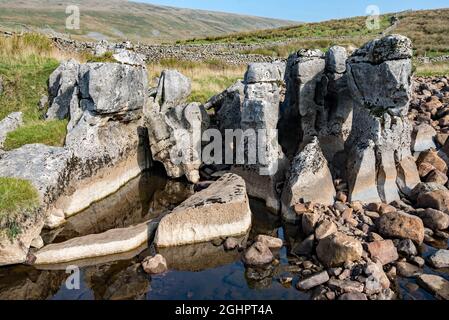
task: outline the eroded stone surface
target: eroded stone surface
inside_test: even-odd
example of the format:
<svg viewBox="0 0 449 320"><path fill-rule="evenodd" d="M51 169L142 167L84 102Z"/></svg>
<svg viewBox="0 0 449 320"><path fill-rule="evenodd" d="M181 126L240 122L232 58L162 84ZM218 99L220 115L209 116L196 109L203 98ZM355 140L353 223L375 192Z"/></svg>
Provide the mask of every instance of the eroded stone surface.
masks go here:
<svg viewBox="0 0 449 320"><path fill-rule="evenodd" d="M170 214L163 218L158 228L155 239L155 244L159 247L165 247L204 242L219 238L245 234L249 229L251 225L251 213L245 187L245 181L240 177L233 174L226 174L206 189L195 194L173 210Z"/></svg>

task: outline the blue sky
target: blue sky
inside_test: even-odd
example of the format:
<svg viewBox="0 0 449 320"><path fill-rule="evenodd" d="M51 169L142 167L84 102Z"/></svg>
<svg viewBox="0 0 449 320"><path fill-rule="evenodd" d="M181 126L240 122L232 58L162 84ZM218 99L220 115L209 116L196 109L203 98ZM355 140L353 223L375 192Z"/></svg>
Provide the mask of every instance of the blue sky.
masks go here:
<svg viewBox="0 0 449 320"><path fill-rule="evenodd" d="M373 0L369 1L363 0L317 0L313 1L301 0L132 0L134 1L188 8L211 10L277 18L308 22L321 21L330 19L365 15L366 8L370 5L377 5L382 13L394 12L411 9L422 9L449 8L449 0Z"/></svg>

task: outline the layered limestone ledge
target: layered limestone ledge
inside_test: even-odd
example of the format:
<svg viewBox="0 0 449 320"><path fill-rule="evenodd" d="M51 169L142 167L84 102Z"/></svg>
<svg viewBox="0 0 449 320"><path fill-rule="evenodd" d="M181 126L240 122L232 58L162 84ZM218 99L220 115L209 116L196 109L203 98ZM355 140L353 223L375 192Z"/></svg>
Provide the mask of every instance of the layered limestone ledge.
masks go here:
<svg viewBox="0 0 449 320"><path fill-rule="evenodd" d="M138 225L126 228L112 229L100 234L93 234L81 237L71 239L65 242L55 244L51 244L43 248L35 253L35 265L50 265L79 260L101 257L129 252L148 242L154 233L160 220L161 219L154 219Z"/></svg>
<svg viewBox="0 0 449 320"><path fill-rule="evenodd" d="M206 189L195 194L184 202L161 220L154 241L157 247L163 247L178 246L190 244L206 242L215 239L246 234L251 226L251 213L248 196L247 197L245 182L242 178L234 174L226 174Z"/></svg>
<svg viewBox="0 0 449 320"><path fill-rule="evenodd" d="M50 217L47 220L47 227L54 228L64 223L65 219L59 219L56 217L67 218L76 214L86 209L95 202L99 201L116 192L127 183L141 174L143 169L139 163L137 152L127 159L119 163L112 168L108 167L102 168L93 176L82 180L76 183L77 184L70 189L75 191L69 195L60 197L55 204Z"/></svg>

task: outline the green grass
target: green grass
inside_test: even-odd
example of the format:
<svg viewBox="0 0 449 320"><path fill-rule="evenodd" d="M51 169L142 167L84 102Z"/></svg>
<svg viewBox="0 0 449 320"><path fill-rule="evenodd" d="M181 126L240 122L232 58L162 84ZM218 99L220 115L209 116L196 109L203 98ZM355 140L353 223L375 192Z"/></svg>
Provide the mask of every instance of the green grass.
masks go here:
<svg viewBox="0 0 449 320"><path fill-rule="evenodd" d="M308 23L295 26L264 30L231 34L226 36L210 37L199 39L186 40L185 43L248 43L258 43L272 41L282 41L294 39L295 40L306 38L326 38L345 37L351 37L372 35L376 35L383 30L390 26L390 21L391 15L382 15L380 23L380 30L369 30L366 26L366 17L358 17L346 19L333 20L317 23Z"/></svg>
<svg viewBox="0 0 449 320"><path fill-rule="evenodd" d="M39 206L39 198L37 190L33 187L29 181L19 179L0 177L0 234L6 234L9 238L14 238L21 232L20 225L20 220L27 216L25 215L30 213Z"/></svg>
<svg viewBox="0 0 449 320"><path fill-rule="evenodd" d="M66 134L67 120L55 120L51 121L38 121L29 123L8 134L4 144L4 150L10 150L15 149L27 144L39 143L54 146L63 146Z"/></svg>
<svg viewBox="0 0 449 320"><path fill-rule="evenodd" d="M428 77L449 76L449 62L445 61L447 62L438 62L426 64L416 64L415 67L415 75L417 76Z"/></svg>
<svg viewBox="0 0 449 320"><path fill-rule="evenodd" d="M12 112L22 111L24 115L24 126L8 134L4 147L7 151L31 143L41 143L56 146L62 145L66 134L66 121L51 121L47 122L42 120L45 110L39 110L38 103L41 97L48 94L48 79L51 73L58 67L59 63L55 56L51 41L47 37L37 34L26 34L20 37L4 38L0 37L0 74L3 79L4 91L0 97L0 120Z"/></svg>
<svg viewBox="0 0 449 320"><path fill-rule="evenodd" d="M23 111L25 121L30 121L37 120L42 117L42 112L38 110L38 103L42 95L47 93L47 81L50 75L59 64L56 60L49 58L44 58L33 55L18 61L5 61L0 57L0 73L4 82L4 91L0 98L0 119L2 119L12 112L19 111Z"/></svg>

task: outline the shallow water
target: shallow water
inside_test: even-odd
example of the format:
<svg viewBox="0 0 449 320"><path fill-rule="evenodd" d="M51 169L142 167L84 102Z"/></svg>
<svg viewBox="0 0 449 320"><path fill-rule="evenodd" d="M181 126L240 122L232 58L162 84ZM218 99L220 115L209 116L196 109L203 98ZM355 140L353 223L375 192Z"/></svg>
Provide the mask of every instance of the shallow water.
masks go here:
<svg viewBox="0 0 449 320"><path fill-rule="evenodd" d="M151 300L164 299L221 299L225 300L240 299L309 299L312 294L298 291L295 286L299 269L296 265L296 258L289 254L289 248L303 238L297 227L290 225L282 225L278 217L271 214L260 201L251 200L251 207L253 214L253 225L250 233L239 240L243 242L260 234L278 236L286 240L286 246L274 254L280 263L268 269L260 270L245 267L241 261L241 253L237 251L225 252L221 243L209 243L159 250L166 259L170 270L163 275L149 276L141 270L140 263L145 257L155 252L154 247L143 246L130 253L76 262L65 265L47 266L47 270L41 270L28 266L12 266L0 268L0 299L132 299L147 299ZM69 219L66 225L58 230L44 233L46 242L61 242L73 237L103 232L109 229L130 226L158 216L175 207L193 193L193 188L183 181L167 180L162 173L146 173L130 182L113 195L96 203L81 213ZM397 279L402 299L435 299L432 295L417 287L414 279ZM80 286L76 289L70 289L65 282L72 279L65 269L69 265L76 265L80 267ZM294 280L290 286L284 287L278 280L283 276L291 276ZM438 272L426 267L425 273L437 273L449 280L449 274L446 269ZM437 250L429 246L421 247L424 258ZM448 246L446 242L438 246Z"/></svg>

